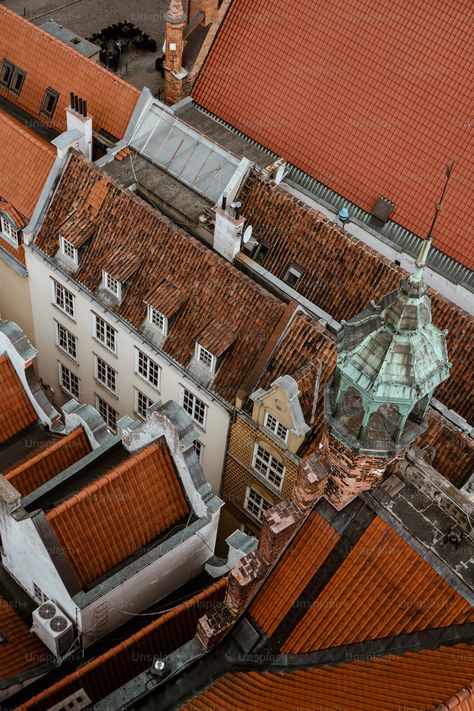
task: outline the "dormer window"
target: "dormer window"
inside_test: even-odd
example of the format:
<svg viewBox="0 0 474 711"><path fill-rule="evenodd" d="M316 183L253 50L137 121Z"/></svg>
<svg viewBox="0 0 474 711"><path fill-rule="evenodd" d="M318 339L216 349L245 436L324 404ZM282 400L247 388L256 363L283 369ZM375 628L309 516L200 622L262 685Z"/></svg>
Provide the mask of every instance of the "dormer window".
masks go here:
<svg viewBox="0 0 474 711"><path fill-rule="evenodd" d="M168 327L168 320L166 316L152 306L148 305L148 322L153 326L161 333L165 336L167 335Z"/></svg>
<svg viewBox="0 0 474 711"><path fill-rule="evenodd" d="M207 368L211 373L215 373L216 365L216 358L213 354L198 343L196 343L196 352L195 356L197 361Z"/></svg>
<svg viewBox="0 0 474 711"><path fill-rule="evenodd" d="M291 263L285 275L284 280L290 287L294 288L297 284L304 272L304 271L301 267L294 263Z"/></svg>
<svg viewBox="0 0 474 711"><path fill-rule="evenodd" d="M121 283L107 272L103 271L103 288L105 289L115 296L116 298L121 299Z"/></svg>
<svg viewBox="0 0 474 711"><path fill-rule="evenodd" d="M11 221L6 217L4 215L0 215L0 229L3 237L9 241L15 246L19 246L18 231Z"/></svg>
<svg viewBox="0 0 474 711"><path fill-rule="evenodd" d="M63 237L60 237L61 253L67 258L71 260L74 264L78 265L78 252L76 248L67 240Z"/></svg>
<svg viewBox="0 0 474 711"><path fill-rule="evenodd" d="M272 415L266 411L265 415L264 426L269 430L277 437L281 440L286 443L287 442L288 434L289 430L282 424Z"/></svg>

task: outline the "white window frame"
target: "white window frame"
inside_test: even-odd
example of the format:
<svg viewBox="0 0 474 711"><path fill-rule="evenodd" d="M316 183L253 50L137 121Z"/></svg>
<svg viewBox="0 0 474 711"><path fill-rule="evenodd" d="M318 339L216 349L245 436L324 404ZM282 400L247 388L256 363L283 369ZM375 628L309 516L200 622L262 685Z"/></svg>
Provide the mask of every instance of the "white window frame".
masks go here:
<svg viewBox="0 0 474 711"><path fill-rule="evenodd" d="M78 338L61 323L55 320L55 338L57 347L75 362L78 363ZM65 345L60 344L62 339L64 341Z"/></svg>
<svg viewBox="0 0 474 711"><path fill-rule="evenodd" d="M199 461L202 465L203 453L205 446L199 439L195 439L193 443L193 447Z"/></svg>
<svg viewBox="0 0 474 711"><path fill-rule="evenodd" d="M276 437L283 442L286 443L288 439L289 429L278 420L272 414L265 410L264 427L272 433Z"/></svg>
<svg viewBox="0 0 474 711"><path fill-rule="evenodd" d="M78 250L67 240L62 236L60 236L60 247L62 255L67 259L77 266L78 264Z"/></svg>
<svg viewBox="0 0 474 711"><path fill-rule="evenodd" d="M182 384L181 388L180 399L180 404L201 429L205 429L206 427L208 411L208 405ZM203 410L203 416L199 414L202 408Z"/></svg>
<svg viewBox="0 0 474 711"><path fill-rule="evenodd" d="M0 214L0 230L2 237L14 246L19 248L19 238L18 236L19 230L17 230L12 221Z"/></svg>
<svg viewBox="0 0 474 711"><path fill-rule="evenodd" d="M168 321L167 317L158 310L151 306L147 304L147 317L148 323L158 331L165 336L167 336L168 330ZM158 321L159 323L155 322Z"/></svg>
<svg viewBox="0 0 474 711"><path fill-rule="evenodd" d="M296 264L292 263L288 268L283 279L284 282L291 288L296 289L297 285L304 273L304 269ZM290 277L290 275L296 278L294 284L290 283L288 280Z"/></svg>
<svg viewBox="0 0 474 711"><path fill-rule="evenodd" d="M102 397L96 393L96 408L99 413L106 423L108 429L115 433L117 430L117 422L119 418L119 414L115 408L114 408Z"/></svg>
<svg viewBox="0 0 474 711"><path fill-rule="evenodd" d="M102 275L102 280L103 288L120 300L122 296L122 287L121 282L114 278L107 272L103 270Z"/></svg>
<svg viewBox="0 0 474 711"><path fill-rule="evenodd" d="M246 489L246 492L244 504L244 509L259 522L263 522L263 515L267 509L272 507L273 504L266 499L257 491L248 486ZM252 504L258 509L257 514L248 506ZM252 496L260 498L260 502L251 501Z"/></svg>
<svg viewBox="0 0 474 711"><path fill-rule="evenodd" d="M260 443L256 442L254 449L252 464L253 469L267 480L272 485L278 490L282 489L283 482L286 471L286 467L279 459L275 457Z"/></svg>
<svg viewBox="0 0 474 711"><path fill-rule="evenodd" d="M52 303L61 311L73 320L75 320L75 295L62 284L54 279L52 279Z"/></svg>
<svg viewBox="0 0 474 711"><path fill-rule="evenodd" d="M93 336L102 346L115 355L117 354L117 340L118 330L109 324L105 319L94 312L92 312L93 318ZM103 338L101 337L101 333L103 334Z"/></svg>
<svg viewBox="0 0 474 711"><path fill-rule="evenodd" d="M106 389L110 392L115 395L117 388L117 378L118 374L116 370L111 366L102 358L96 354L94 354L94 372L96 381L102 385ZM105 373L105 378L101 380L100 373L103 369ZM111 384L113 381L113 387Z"/></svg>
<svg viewBox="0 0 474 711"><path fill-rule="evenodd" d="M147 395L141 391L136 388L134 390L134 411L138 416L144 420L146 420L146 410L154 404L152 399ZM146 406L142 407L140 400L143 399L147 401Z"/></svg>
<svg viewBox="0 0 474 711"><path fill-rule="evenodd" d="M58 361L58 380L60 388L73 398L79 402L80 400L80 378L64 364L60 361ZM65 375L69 382L69 384L65 379Z"/></svg>
<svg viewBox="0 0 474 711"><path fill-rule="evenodd" d="M213 374L215 373L216 363L216 357L212 353L196 342L195 355L196 360Z"/></svg>
<svg viewBox="0 0 474 711"><path fill-rule="evenodd" d="M135 347L135 371L136 375L146 382L152 387L159 392L161 383L161 367L158 363L145 353L139 349Z"/></svg>

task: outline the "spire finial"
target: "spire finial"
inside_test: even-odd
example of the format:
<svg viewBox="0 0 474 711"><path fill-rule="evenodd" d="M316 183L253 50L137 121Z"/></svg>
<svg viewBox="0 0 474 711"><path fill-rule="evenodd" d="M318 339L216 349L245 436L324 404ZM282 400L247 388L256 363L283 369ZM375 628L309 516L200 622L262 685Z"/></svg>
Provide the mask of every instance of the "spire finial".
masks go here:
<svg viewBox="0 0 474 711"><path fill-rule="evenodd" d="M171 0L166 15L168 19L176 21L174 22L184 19L184 13L183 6L181 0Z"/></svg>
<svg viewBox="0 0 474 711"><path fill-rule="evenodd" d="M439 201L435 205L434 216L426 237L423 241L416 261L416 266L417 268L413 275L414 278L420 278L423 270L426 264L428 255L432 244L433 234L438 216L442 208L444 199L448 184L452 174L457 158L453 157L451 161L445 168L445 180Z"/></svg>

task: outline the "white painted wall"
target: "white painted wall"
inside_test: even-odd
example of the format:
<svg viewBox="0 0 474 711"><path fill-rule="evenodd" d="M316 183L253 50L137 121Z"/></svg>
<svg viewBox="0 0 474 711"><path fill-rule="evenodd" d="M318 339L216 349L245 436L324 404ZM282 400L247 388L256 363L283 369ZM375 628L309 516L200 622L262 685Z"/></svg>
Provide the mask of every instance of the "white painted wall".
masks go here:
<svg viewBox="0 0 474 711"><path fill-rule="evenodd" d="M96 393L119 413L119 417L126 415L137 418L134 412L135 387L154 401L180 400L183 385L208 405L206 426L204 430L194 423L200 439L204 446L202 460L203 471L214 492L219 493L226 449L227 435L230 419L228 412L219 401L214 399L188 376L169 363L159 351L142 342L139 335L127 328L93 299L77 289L60 270L52 271L49 264L37 253L27 246L26 256L32 299L32 308L35 333L35 345L39 352L37 359L39 374L43 381L54 388L56 405L60 406L72 397L59 389L57 361L60 361L80 378L80 401L96 406ZM135 372L135 345L161 366L161 387L159 392ZM52 304L51 276L76 295L76 316L74 321ZM116 356L93 338L93 315L94 311L118 330ZM117 396L113 395L94 379L94 352L117 371ZM73 361L55 345L55 319L78 337L78 363Z"/></svg>

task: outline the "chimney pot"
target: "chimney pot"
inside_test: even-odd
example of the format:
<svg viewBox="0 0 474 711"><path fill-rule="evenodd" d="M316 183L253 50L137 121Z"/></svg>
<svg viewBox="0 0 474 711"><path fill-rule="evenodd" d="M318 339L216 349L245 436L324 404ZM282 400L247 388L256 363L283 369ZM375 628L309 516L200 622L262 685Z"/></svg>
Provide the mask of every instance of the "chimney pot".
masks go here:
<svg viewBox="0 0 474 711"><path fill-rule="evenodd" d="M70 92L70 104L71 108L74 108L74 93L72 92Z"/></svg>
<svg viewBox="0 0 474 711"><path fill-rule="evenodd" d="M82 99L78 99L79 108L79 112L82 116L83 114L83 101Z"/></svg>
<svg viewBox="0 0 474 711"><path fill-rule="evenodd" d="M88 101L84 100L83 105L83 115L86 119L87 115L87 102Z"/></svg>

